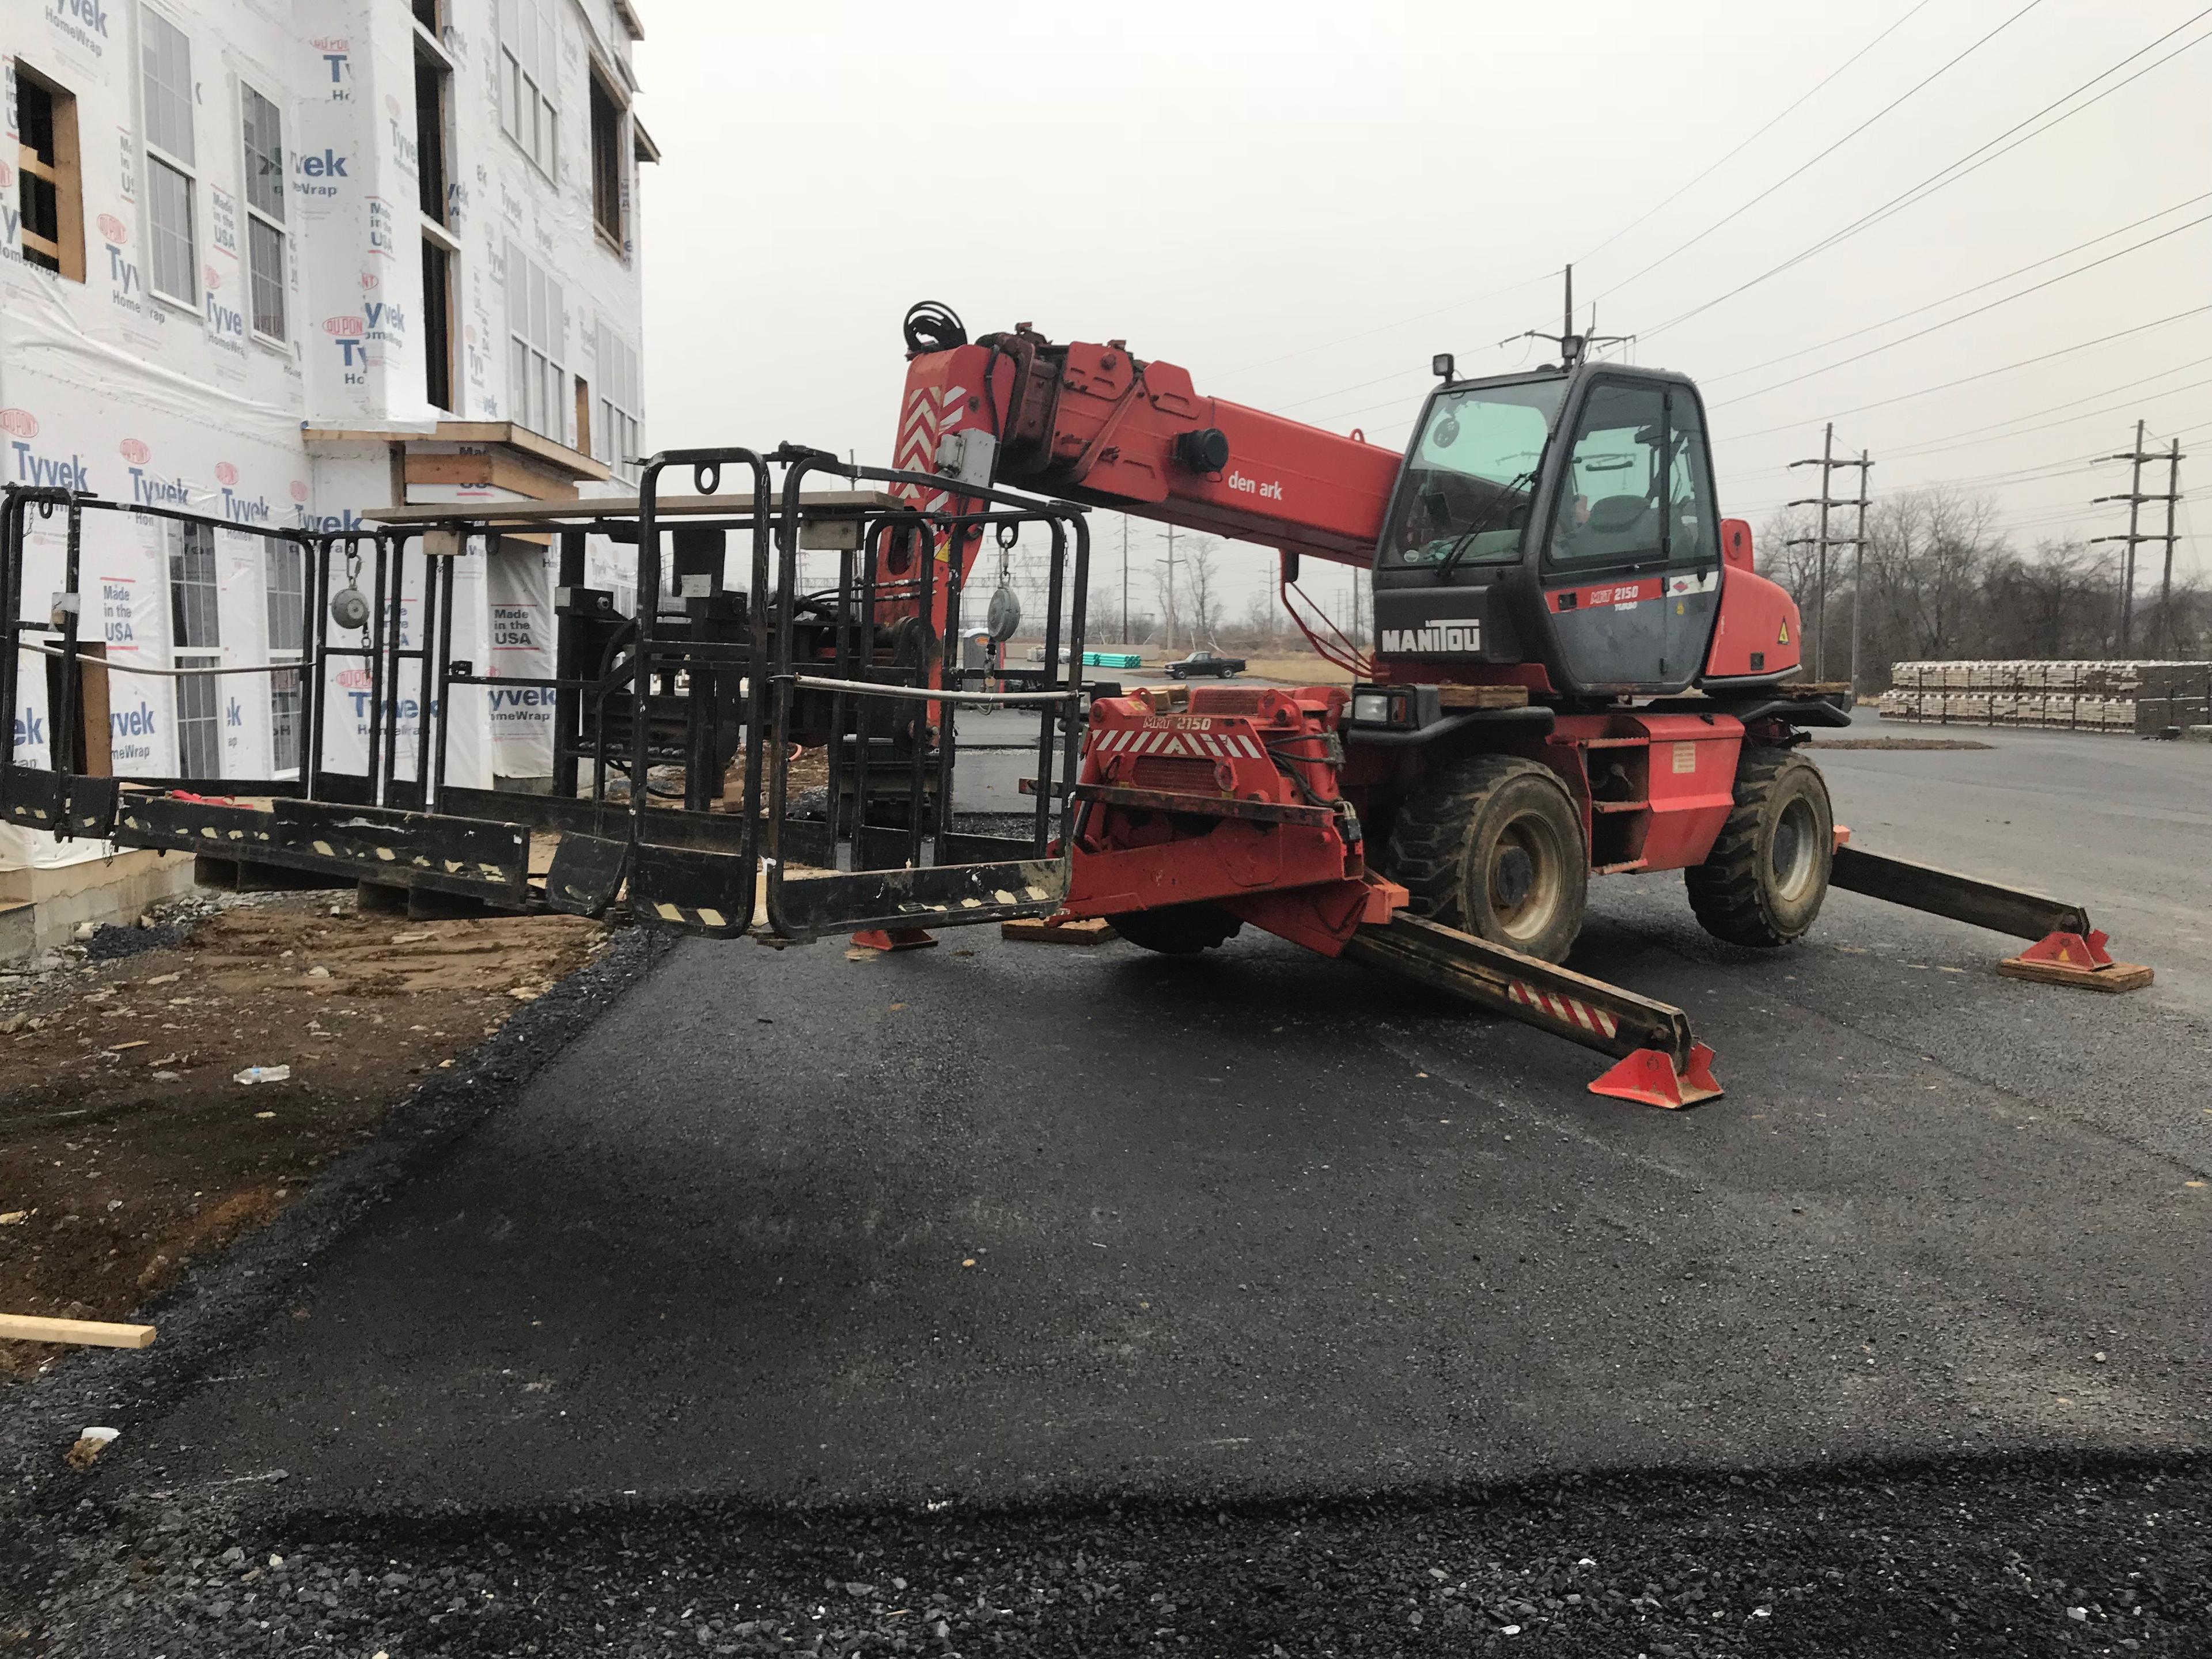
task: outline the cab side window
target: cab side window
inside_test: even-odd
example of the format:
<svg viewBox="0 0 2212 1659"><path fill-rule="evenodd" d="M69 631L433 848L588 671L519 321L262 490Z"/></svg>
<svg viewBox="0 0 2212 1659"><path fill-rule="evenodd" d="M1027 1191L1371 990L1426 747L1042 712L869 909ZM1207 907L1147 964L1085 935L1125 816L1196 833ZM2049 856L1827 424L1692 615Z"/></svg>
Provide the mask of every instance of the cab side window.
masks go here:
<svg viewBox="0 0 2212 1659"><path fill-rule="evenodd" d="M1671 487L1664 456L1667 394L1659 387L1601 382L1590 390L1578 421L1547 547L1547 562L1556 566L1616 566L1645 562L1660 558L1663 544L1662 509L1671 507Z"/></svg>
<svg viewBox="0 0 2212 1659"><path fill-rule="evenodd" d="M1717 564L1719 557L1718 523L1706 442L1696 400L1688 392L1678 389L1667 393L1668 441L1672 453L1669 466L1670 564Z"/></svg>

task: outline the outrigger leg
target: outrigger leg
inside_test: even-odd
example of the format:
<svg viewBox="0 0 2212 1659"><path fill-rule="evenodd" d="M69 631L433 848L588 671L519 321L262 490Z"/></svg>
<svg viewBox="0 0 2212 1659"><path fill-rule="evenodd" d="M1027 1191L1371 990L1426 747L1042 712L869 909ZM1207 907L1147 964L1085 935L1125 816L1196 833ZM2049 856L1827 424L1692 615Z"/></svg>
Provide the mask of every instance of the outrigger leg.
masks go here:
<svg viewBox="0 0 2212 1659"><path fill-rule="evenodd" d="M2106 949L2109 937L2092 926L2084 907L1840 844L1834 852L1831 884L1904 906L2035 942L1996 965L2000 975L2109 992L2129 992L2151 984L2154 975L2150 967L2114 961Z"/></svg>
<svg viewBox="0 0 2212 1659"><path fill-rule="evenodd" d="M1619 1062L1588 1086L1592 1093L1674 1109L1720 1097L1722 1090L1711 1073L1712 1050L1694 1038L1686 1013L1676 1007L1401 911L1383 923L1359 927L1343 948L1343 956L1396 972L1480 1006L1614 1057Z"/></svg>

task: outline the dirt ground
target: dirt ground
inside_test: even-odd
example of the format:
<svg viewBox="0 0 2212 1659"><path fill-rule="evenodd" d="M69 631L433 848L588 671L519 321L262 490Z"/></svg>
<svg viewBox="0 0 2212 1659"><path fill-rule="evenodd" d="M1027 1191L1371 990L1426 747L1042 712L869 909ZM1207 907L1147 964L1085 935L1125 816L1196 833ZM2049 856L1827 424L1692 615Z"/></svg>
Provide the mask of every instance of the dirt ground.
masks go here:
<svg viewBox="0 0 2212 1659"><path fill-rule="evenodd" d="M155 920L167 923L141 935L111 929L45 971L0 975L0 1312L116 1320L174 1280L190 1261L271 1218L331 1159L362 1140L415 1081L495 1033L510 1014L584 963L608 936L599 923L565 915L411 921L403 915L362 914L350 891L183 899ZM0 1340L0 1382L42 1370L66 1349ZM249 1066L291 1068L285 1081L238 1082Z"/></svg>

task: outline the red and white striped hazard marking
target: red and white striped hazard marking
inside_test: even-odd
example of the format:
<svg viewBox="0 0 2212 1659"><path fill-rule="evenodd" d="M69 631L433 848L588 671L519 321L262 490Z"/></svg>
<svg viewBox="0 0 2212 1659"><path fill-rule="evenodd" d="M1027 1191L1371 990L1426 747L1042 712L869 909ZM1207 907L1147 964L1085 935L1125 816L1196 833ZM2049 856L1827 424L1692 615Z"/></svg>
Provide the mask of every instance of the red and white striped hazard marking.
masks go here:
<svg viewBox="0 0 2212 1659"><path fill-rule="evenodd" d="M968 394L964 386L941 390L926 386L915 387L902 412L894 455L895 470L926 473L933 470L939 439L961 409ZM900 484L893 490L918 503L923 511L938 511L948 498L947 491L939 490L926 495L919 485Z"/></svg>
<svg viewBox="0 0 2212 1659"><path fill-rule="evenodd" d="M1222 758L1264 758L1265 751L1253 738L1237 733L1217 734L1163 730L1146 731L1129 726L1108 731L1091 746L1098 754L1150 755Z"/></svg>
<svg viewBox="0 0 2212 1659"><path fill-rule="evenodd" d="M1510 1000L1545 1012L1558 1019L1610 1038L1617 1033L1617 1021L1604 1011L1580 1000L1540 989L1523 981L1511 981L1508 989Z"/></svg>

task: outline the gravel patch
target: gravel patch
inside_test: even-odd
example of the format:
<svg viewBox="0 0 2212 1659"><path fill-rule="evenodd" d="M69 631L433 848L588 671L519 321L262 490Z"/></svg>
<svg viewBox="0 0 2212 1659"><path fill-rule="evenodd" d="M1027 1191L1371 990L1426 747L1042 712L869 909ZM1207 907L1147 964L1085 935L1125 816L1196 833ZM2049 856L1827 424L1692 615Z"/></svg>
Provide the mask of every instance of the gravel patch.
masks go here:
<svg viewBox="0 0 2212 1659"><path fill-rule="evenodd" d="M135 1502L82 1503L42 1548L16 1540L0 1634L47 1654L646 1655L1455 1655L1473 1652L1713 1659L1724 1655L2203 1655L2212 1644L2212 1467L2037 1456L1937 1468L1575 1478L1470 1495L1282 1504L1136 1504L969 1514L951 1501L919 1514L599 1505L544 1513L367 1522L340 1516L228 1513L156 1491Z"/></svg>

